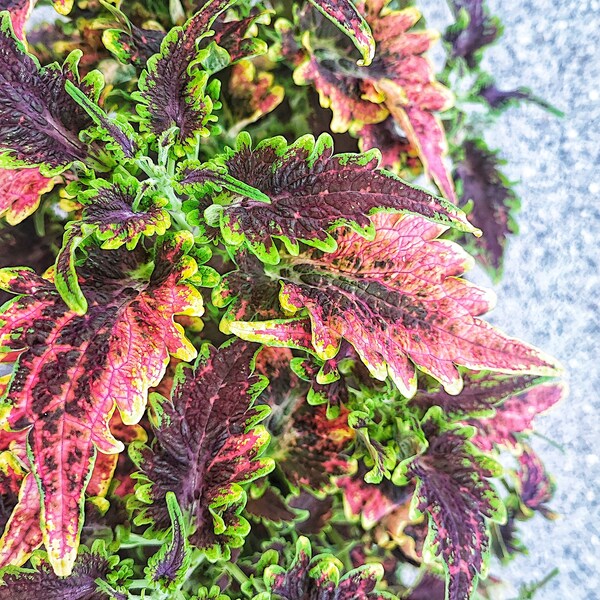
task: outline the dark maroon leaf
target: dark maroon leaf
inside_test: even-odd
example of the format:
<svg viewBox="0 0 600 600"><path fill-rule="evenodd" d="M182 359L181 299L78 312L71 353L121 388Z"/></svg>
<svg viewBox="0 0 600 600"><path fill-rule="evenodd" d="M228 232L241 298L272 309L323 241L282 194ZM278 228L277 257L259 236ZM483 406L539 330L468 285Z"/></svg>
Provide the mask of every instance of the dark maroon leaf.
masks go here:
<svg viewBox="0 0 600 600"><path fill-rule="evenodd" d="M6 167L27 165L40 167L44 175L51 175L64 170L75 161L85 161L89 153L88 145L79 139L79 134L93 125L93 121L65 90L66 80L79 85L77 70L77 54L71 54L62 68L57 63L41 68L36 59L27 53L22 43L13 37L9 15L4 13L0 23L0 166Z"/></svg>
<svg viewBox="0 0 600 600"><path fill-rule="evenodd" d="M483 231L483 236L475 240L468 240L468 244L472 247L480 260L493 274L500 275L502 267L504 251L509 234L517 233L517 226L513 216L520 206L519 201L507 180L497 168L503 163L498 158L496 153L490 151L483 142L470 140L464 143L464 158L456 167L456 176L462 183L461 206L472 200L473 208L469 216L472 224Z"/></svg>
<svg viewBox="0 0 600 600"><path fill-rule="evenodd" d="M278 597L287 600L386 600L396 598L391 593L375 591L378 582L383 575L383 568L380 564L372 563L356 568L340 578L342 563L330 554L319 555L311 559L312 552L309 540L301 535L296 543L296 556L289 569L274 565L265 570L264 579L269 591L262 598Z"/></svg>
<svg viewBox="0 0 600 600"><path fill-rule="evenodd" d="M241 485L262 476L272 469L271 460L258 458L268 441L268 435L262 426L256 426L268 413L267 407L253 407L254 400L265 387L266 379L252 374L252 362L258 346L238 341L217 350L207 345L203 347L194 367L180 363L175 377L171 400L166 400L156 394L151 397L154 414L152 425L156 439L152 448L133 444L129 451L141 472L135 494L144 507L136 522L151 523L159 530L169 526L170 520L164 500L166 492L174 491L183 513L191 516L190 542L213 558L222 555L229 558L229 549L241 546L249 528L247 521L239 515L247 498Z"/></svg>
<svg viewBox="0 0 600 600"><path fill-rule="evenodd" d="M75 563L72 574L66 578L58 577L47 562L42 562L37 569L20 569L19 571L5 573L0 582L0 600L90 600L112 600L108 594L98 589L96 579L105 579L111 569L111 563L103 554L86 553L80 555Z"/></svg>
<svg viewBox="0 0 600 600"><path fill-rule="evenodd" d="M519 496L522 503L526 508L532 511L538 511L550 520L558 516L547 505L554 495L555 487L554 483L546 471L544 466L538 455L529 446L525 446L522 453L518 458L519 464L519 468L517 475L519 482Z"/></svg>
<svg viewBox="0 0 600 600"><path fill-rule="evenodd" d="M449 202L432 196L420 189L411 187L390 173L379 169L380 156L377 150L362 154L344 154L334 155L332 138L325 133L316 140L311 136L304 136L289 146L282 136L266 140L253 148L248 134L243 133L238 138L235 150L228 150L222 159L230 177L260 192L269 202L255 200L233 193L230 204L219 208L220 228L226 243L238 246L245 243L263 262L274 264L279 261L279 253L273 238L281 239L291 254L298 254L300 241L325 251L336 249L336 242L329 232L343 225L350 227L364 236L374 236L374 227L369 216L378 211L385 211L416 213L434 221L452 224L462 231L475 231L462 214ZM180 182L183 189L195 187L196 170L190 166L183 170Z"/></svg>
<svg viewBox="0 0 600 600"><path fill-rule="evenodd" d="M500 25L496 19L490 17L484 5L484 0L448 0L455 19L463 19L465 15L467 19L466 24L462 24L449 28L445 35L446 40L452 44L452 56L464 58L470 68L475 67L478 61L477 53L481 48L494 42L500 33Z"/></svg>
<svg viewBox="0 0 600 600"><path fill-rule="evenodd" d="M410 403L426 411L433 406L440 406L445 413L451 415L466 415L472 413L488 411L498 405L506 398L516 395L547 381L550 378L532 375L508 375L485 372L481 373L473 372L463 373L463 390L457 395L450 395L441 388L434 391L419 390Z"/></svg>
<svg viewBox="0 0 600 600"><path fill-rule="evenodd" d="M444 580L430 573L426 572L420 580L418 584L414 587L406 598L406 600L445 600L445 585Z"/></svg>
<svg viewBox="0 0 600 600"><path fill-rule="evenodd" d="M443 431L433 420L429 420L423 426L430 445L424 453L402 463L394 474L393 481L402 486L412 479L416 484L416 511L429 516L429 527L434 529L434 536L428 541L435 546L435 553L440 555L447 569L448 589L447 600L469 600L477 581L477 576L485 567L489 550L488 520L502 522L506 516L504 505L487 479L499 475L499 465L477 452L466 441L463 431L455 429Z"/></svg>
<svg viewBox="0 0 600 600"><path fill-rule="evenodd" d="M196 134L208 135L207 125L212 119L213 102L211 91L207 89L208 73L202 70L198 61L198 39L207 34L216 16L229 7L235 0L210 0L182 27L174 27L162 41L160 53L152 56L140 77L138 85L140 91L136 96L140 103L137 108L143 120L142 124L150 133L159 136L173 127L179 128L178 139L183 143L194 138Z"/></svg>

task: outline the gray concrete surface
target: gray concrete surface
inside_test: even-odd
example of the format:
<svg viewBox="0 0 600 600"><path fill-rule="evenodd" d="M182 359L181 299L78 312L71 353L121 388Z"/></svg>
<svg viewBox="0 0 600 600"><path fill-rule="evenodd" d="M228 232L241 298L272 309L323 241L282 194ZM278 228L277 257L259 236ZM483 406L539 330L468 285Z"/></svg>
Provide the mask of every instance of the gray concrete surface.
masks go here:
<svg viewBox="0 0 600 600"><path fill-rule="evenodd" d="M513 88L524 84L565 112L565 119L557 119L532 104L508 110L486 137L492 147L500 147L509 164L504 170L511 180L521 180L518 190L524 206L518 218L521 234L510 242L503 281L495 287L499 303L489 319L507 332L537 345L560 359L568 372L570 398L537 421L538 431L563 449L538 438L533 442L556 479L558 489L552 506L562 517L553 523L538 517L522 526L522 538L531 553L514 561L507 569L492 568L492 572L506 578L514 587L541 578L557 566L561 573L537 594L537 600L599 600L600 596L600 376L599 364L600 340L600 272L598 240L600 236L600 2L593 0L525 0L520 2L489 0L490 9L502 19L506 31L500 42L488 50L484 66L495 75L501 88ZM443 30L451 16L443 0L421 0L420 4L430 25ZM514 592L506 590L500 598L514 599ZM486 282L480 273L475 279Z"/></svg>

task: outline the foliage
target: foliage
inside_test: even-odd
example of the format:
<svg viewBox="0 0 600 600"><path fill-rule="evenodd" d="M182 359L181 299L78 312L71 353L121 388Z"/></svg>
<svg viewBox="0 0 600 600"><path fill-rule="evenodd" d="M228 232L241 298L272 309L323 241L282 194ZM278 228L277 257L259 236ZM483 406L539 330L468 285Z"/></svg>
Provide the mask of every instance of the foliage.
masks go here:
<svg viewBox="0 0 600 600"><path fill-rule="evenodd" d="M486 147L483 128L518 99L546 105L524 89L503 92L480 66L482 52L502 31L480 0L450 3L457 20L444 36L448 62L437 76L427 54L438 35L424 27L422 15L412 3L383 0L279 0L57 1L52 4L63 17L43 26L29 23L33 0L0 0L0 73L0 240L2 244L0 343L0 598L68 598L73 600L279 598L293 599L442 598L462 600L486 595L489 556L494 551L503 561L524 550L516 535L517 523L537 513L550 519L554 483L528 441L535 417L565 396L556 360L494 328L482 318L493 307L493 295L463 278L476 256L494 277L500 274L506 242L515 230L516 192L500 171L499 152ZM417 582L410 575L412 565L422 568ZM428 190L413 184L423 174Z"/></svg>

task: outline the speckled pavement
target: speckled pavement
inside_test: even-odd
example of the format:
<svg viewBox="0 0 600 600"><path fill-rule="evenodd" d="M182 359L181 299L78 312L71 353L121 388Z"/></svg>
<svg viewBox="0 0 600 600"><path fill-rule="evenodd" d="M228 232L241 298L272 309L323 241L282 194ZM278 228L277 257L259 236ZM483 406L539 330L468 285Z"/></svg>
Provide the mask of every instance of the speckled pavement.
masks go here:
<svg viewBox="0 0 600 600"><path fill-rule="evenodd" d="M491 572L508 580L515 589L505 590L499 598L513 600L520 584L541 579L556 566L561 573L536 594L536 600L600 600L600 322L600 261L597 241L600 237L600 2L596 0L525 0L520 2L488 0L490 10L500 17L506 29L501 41L487 51L483 67L494 75L500 88L509 89L524 85L565 112L565 117L560 120L531 104L509 109L485 137L492 147L499 147L509 163L504 170L510 179L522 181L517 189L524 205L518 217L521 233L510 242L503 281L495 287L499 300L489 319L508 333L534 344L557 357L568 372L570 398L536 421L539 433L554 441L558 447L538 437L534 444L559 485L552 506L562 517L552 523L538 516L522 526L522 540L531 551L528 557L520 557L505 569L493 564ZM419 1L429 25L442 30L452 20L443 0ZM480 273L472 278L489 286L489 281Z"/></svg>

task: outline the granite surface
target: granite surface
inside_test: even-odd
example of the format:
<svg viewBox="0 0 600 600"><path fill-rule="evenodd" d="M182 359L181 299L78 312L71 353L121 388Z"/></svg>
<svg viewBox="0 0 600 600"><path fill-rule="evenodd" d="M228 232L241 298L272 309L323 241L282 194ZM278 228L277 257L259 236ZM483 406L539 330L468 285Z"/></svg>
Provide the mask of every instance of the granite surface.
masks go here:
<svg viewBox="0 0 600 600"><path fill-rule="evenodd" d="M562 517L552 523L539 516L522 526L522 541L529 547L530 555L519 558L504 570L493 567L491 571L509 580L515 589L522 583L541 579L556 566L561 573L536 594L536 600L599 600L600 596L600 376L599 364L600 342L600 262L598 246L600 223L600 2L593 0L526 0L519 2L489 0L490 10L501 18L506 30L500 42L488 50L484 64L504 90L524 85L565 112L561 120L530 104L508 110L485 137L492 147L499 147L508 162L505 171L510 179L521 181L517 189L524 205L518 217L521 234L510 241L503 280L495 288L499 299L489 319L508 333L537 345L560 359L567 371L570 390L568 399L537 421L538 432L553 442L537 437L533 444L556 479L558 489L552 506ZM443 0L419 1L429 25L443 30L451 17ZM505 590L499 598L515 599L515 591ZM490 285L480 273L474 278Z"/></svg>

